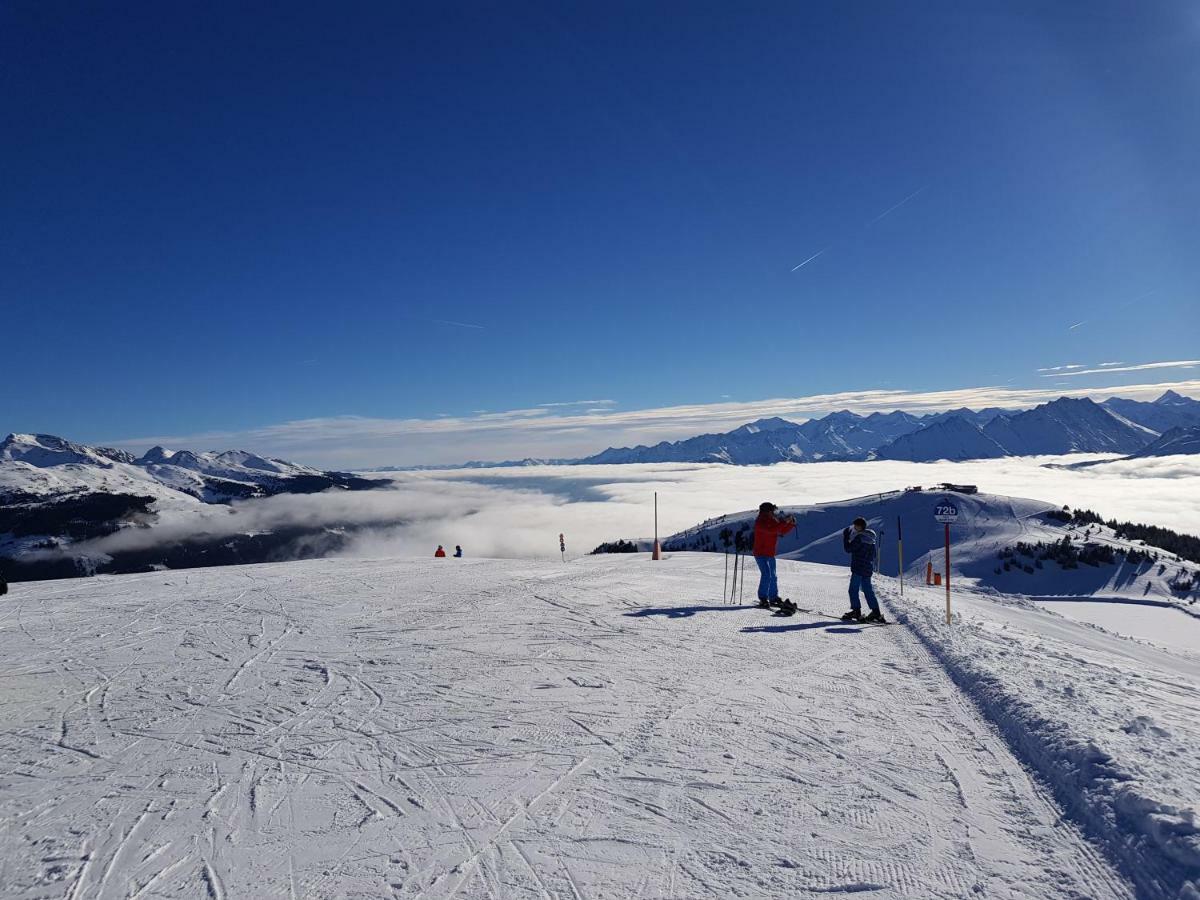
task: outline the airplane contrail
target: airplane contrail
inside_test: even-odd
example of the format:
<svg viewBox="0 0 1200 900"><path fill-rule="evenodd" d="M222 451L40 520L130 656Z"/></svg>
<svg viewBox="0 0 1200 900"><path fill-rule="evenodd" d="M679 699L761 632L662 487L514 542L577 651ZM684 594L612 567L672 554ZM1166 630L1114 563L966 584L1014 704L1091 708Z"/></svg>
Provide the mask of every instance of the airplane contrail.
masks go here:
<svg viewBox="0 0 1200 900"><path fill-rule="evenodd" d="M1068 330L1073 330L1083 325L1087 324L1087 320L1086 320L1075 323L1074 325L1070 326Z"/></svg>
<svg viewBox="0 0 1200 900"><path fill-rule="evenodd" d="M823 254L828 248L823 248L790 270L794 272L810 263Z"/></svg>
<svg viewBox="0 0 1200 900"><path fill-rule="evenodd" d="M928 185L925 185L906 197L871 220L868 224L873 224L901 207L928 189Z"/></svg>
<svg viewBox="0 0 1200 900"><path fill-rule="evenodd" d="M431 319L430 321L434 323L458 327L484 330L484 326L476 324L459 322L455 321L438 319Z"/></svg>

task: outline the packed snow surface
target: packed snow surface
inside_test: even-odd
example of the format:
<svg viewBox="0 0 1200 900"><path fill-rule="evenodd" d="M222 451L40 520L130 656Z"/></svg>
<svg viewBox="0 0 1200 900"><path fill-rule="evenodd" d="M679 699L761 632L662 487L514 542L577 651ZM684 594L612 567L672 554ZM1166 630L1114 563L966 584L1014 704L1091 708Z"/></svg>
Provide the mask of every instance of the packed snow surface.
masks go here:
<svg viewBox="0 0 1200 900"><path fill-rule="evenodd" d="M850 892L876 898L1131 897L1130 862L1145 870L1140 896L1177 896L1194 870L1183 807L1195 800L1199 661L1110 635L1035 608L973 597L952 634L938 624L939 594L913 590L890 609L908 623L879 628L847 625L829 616L845 606L845 569L783 560L784 592L813 613L780 620L759 609L722 603L723 559L714 554L674 554L657 564L638 554L549 562L482 560L328 560L21 584L0 605L4 716L0 720L0 894L6 898L465 897L826 897ZM1060 807L1063 779L1030 774L1057 750L1040 738L1052 724L1087 746L1098 734L1123 767L1126 851L1117 852L1091 810ZM1042 717L1023 748L989 719L1007 700L978 692L958 651L969 651L1021 688ZM1173 762L1147 763L1147 747L1174 754Z"/></svg>
<svg viewBox="0 0 1200 900"><path fill-rule="evenodd" d="M1068 618L1097 625L1108 631L1134 637L1172 649L1200 653L1200 612L1194 613L1189 609L1160 601L1145 603L1131 602L1124 598L1085 600L1068 597L1034 598L1040 605Z"/></svg>

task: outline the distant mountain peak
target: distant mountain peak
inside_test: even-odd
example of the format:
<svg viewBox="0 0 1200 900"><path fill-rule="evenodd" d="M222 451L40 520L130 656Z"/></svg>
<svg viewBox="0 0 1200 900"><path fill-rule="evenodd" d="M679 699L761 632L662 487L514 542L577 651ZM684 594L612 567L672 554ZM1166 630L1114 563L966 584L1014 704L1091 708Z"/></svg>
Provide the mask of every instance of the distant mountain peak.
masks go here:
<svg viewBox="0 0 1200 900"><path fill-rule="evenodd" d="M1168 388L1163 394L1153 401L1154 404L1164 406L1175 406L1188 405L1199 402L1187 397L1186 397Z"/></svg>
<svg viewBox="0 0 1200 900"><path fill-rule="evenodd" d="M176 451L169 450L160 445L156 445L145 452L137 461L140 465L169 463L176 454Z"/></svg>
<svg viewBox="0 0 1200 900"><path fill-rule="evenodd" d="M733 430L730 434L737 435L747 435L798 427L796 424L780 417L765 417L745 424Z"/></svg>

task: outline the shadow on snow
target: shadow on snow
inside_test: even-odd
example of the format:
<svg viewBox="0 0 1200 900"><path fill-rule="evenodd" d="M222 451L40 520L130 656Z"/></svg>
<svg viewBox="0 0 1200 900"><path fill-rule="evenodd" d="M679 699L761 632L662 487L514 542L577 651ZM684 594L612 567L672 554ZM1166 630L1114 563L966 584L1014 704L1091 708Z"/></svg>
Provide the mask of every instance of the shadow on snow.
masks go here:
<svg viewBox="0 0 1200 900"><path fill-rule="evenodd" d="M798 623L785 625L779 625L748 627L741 629L741 633L780 633L816 629L825 629L828 634L860 634L863 629L859 627L847 627L839 620Z"/></svg>
<svg viewBox="0 0 1200 900"><path fill-rule="evenodd" d="M689 617L698 613L705 612L737 611L757 608L757 605L701 605L666 608L647 608L623 614L628 617L638 617L661 616L672 618Z"/></svg>

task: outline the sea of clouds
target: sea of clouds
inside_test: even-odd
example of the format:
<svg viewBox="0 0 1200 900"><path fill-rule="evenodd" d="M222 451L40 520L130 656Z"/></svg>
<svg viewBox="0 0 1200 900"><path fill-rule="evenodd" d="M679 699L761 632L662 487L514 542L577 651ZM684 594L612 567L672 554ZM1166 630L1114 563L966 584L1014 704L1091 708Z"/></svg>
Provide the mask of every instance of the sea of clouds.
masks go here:
<svg viewBox="0 0 1200 900"><path fill-rule="evenodd" d="M654 492L659 494L659 533L662 538L716 515L752 509L765 499L786 506L835 501L913 485L930 486L942 481L977 484L982 491L1093 509L1105 516L1149 523L1200 534L1200 456L1108 461L1093 466L1064 468L1111 457L1075 454L1068 457L1034 457L952 463L846 462L740 467L712 464L659 464L612 466L555 466L407 472L375 476L385 483L379 490L279 496L225 506L200 506L165 514L153 528L128 530L89 544L88 552L105 553L144 548L161 542L294 528L346 527L352 536L343 553L356 556L429 556L439 543L450 549L460 543L469 557L558 558L558 534L566 536L569 556L587 553L604 540L651 537L654 529Z"/></svg>

